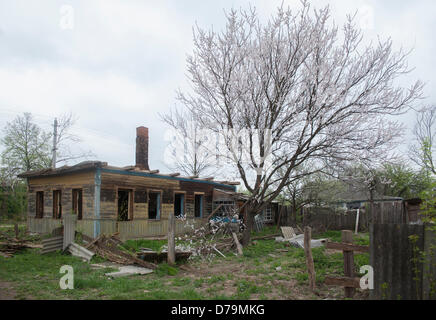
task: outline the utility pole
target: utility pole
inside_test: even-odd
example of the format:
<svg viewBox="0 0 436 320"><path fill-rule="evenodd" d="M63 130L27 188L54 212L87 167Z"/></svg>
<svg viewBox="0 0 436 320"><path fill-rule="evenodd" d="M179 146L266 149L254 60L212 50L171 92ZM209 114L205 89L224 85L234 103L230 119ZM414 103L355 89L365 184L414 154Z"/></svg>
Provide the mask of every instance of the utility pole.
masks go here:
<svg viewBox="0 0 436 320"><path fill-rule="evenodd" d="M52 158L52 169L54 170L56 167L56 160L57 142L57 128L58 124L57 119L56 117L54 120L54 124L53 141Z"/></svg>

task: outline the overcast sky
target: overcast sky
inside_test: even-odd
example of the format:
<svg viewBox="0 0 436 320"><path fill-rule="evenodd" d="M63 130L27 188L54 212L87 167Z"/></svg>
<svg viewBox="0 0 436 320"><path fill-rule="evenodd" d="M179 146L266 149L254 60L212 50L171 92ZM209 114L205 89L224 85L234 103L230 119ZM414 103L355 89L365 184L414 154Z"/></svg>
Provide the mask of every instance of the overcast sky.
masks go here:
<svg viewBox="0 0 436 320"><path fill-rule="evenodd" d="M283 0L242 1L202 1L198 0L168 1L118 1L114 0L88 1L36 1L0 0L0 129L21 112L31 112L40 125L49 129L54 117L65 112L72 112L79 118L73 131L83 138L82 148L94 151L97 159L118 166L135 164L135 128L142 125L150 128L150 168L168 172L163 162L165 125L159 120L158 112L163 113L176 104L175 89L187 87L185 58L192 50L192 27L196 22L202 27L213 27L218 30L225 24L224 11L233 8L247 8L250 3L257 8L260 16L265 19L274 13ZM322 1L310 1L316 7L331 4L333 19L338 23L343 22L346 14L360 10L359 20L368 40L392 36L395 47L414 48L408 64L416 69L401 82L406 85L419 78L426 83L424 104L436 103L436 46L434 33L436 29L436 2L432 0L406 1L383 0L377 1L364 0L358 1L340 0ZM411 112L400 118L411 130L415 114ZM299 7L299 1L290 0L283 3L292 7Z"/></svg>

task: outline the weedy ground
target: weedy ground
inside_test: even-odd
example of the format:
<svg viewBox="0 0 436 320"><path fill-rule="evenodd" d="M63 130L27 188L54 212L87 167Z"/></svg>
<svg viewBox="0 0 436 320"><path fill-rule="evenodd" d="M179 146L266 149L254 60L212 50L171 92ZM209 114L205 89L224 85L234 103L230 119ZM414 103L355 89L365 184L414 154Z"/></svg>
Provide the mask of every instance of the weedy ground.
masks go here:
<svg viewBox="0 0 436 320"><path fill-rule="evenodd" d="M317 288L313 293L308 287L308 278L304 250L292 247L284 243L279 243L272 240L257 240L244 249L244 256L237 256L232 252L225 252L226 258L218 256L210 261L204 261L198 258L187 261L179 261L174 267L164 263L160 263L154 273L146 275L136 275L111 279L103 275L116 269L95 269L91 267L92 263L104 262L103 258L95 257L88 263L70 255L57 252L41 255L38 249L27 249L16 254L11 258L0 258L0 298L17 299L196 299L343 299L343 288L324 284L325 275L343 275L343 257L341 251L328 250L323 247L313 249ZM127 250L135 251L143 247L159 250L167 242L163 240L129 240L123 245ZM74 290L60 290L59 281L62 276L59 269L63 265L71 265L74 270ZM322 234L315 234L313 238L328 238L332 241L340 242L341 231L329 231ZM355 254L356 270L369 263L369 254ZM354 243L368 246L369 240L367 232L354 235ZM260 233L253 233L253 237L277 233L276 227L270 227ZM367 293L357 289L354 299L366 299ZM0 230L11 232L8 226Z"/></svg>

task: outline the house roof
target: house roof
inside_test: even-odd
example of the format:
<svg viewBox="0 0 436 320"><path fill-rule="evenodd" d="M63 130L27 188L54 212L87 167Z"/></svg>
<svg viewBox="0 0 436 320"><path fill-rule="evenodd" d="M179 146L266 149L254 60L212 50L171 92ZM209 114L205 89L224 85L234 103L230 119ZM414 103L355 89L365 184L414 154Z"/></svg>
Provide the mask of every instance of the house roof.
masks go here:
<svg viewBox="0 0 436 320"><path fill-rule="evenodd" d="M89 170L100 169L104 172L109 172L121 174L133 175L166 179L204 183L227 187L231 187L235 190L235 186L240 184L239 182L223 181L215 181L213 177L206 177L202 178L197 176L182 176L178 173L161 174L158 170L143 170L133 166L121 167L109 166L107 162L95 161L87 161L71 166L65 166L53 169L51 168L33 171L28 171L18 175L19 178L31 178L55 176Z"/></svg>

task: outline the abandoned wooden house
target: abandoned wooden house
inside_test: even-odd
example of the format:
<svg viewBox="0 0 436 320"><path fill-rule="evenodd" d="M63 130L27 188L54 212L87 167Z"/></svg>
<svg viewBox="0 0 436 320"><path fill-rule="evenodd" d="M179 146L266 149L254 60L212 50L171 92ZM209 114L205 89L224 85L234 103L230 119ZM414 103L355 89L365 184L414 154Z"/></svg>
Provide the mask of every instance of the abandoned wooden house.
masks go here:
<svg viewBox="0 0 436 320"><path fill-rule="evenodd" d="M114 167L99 161L90 161L71 166L21 173L19 177L28 179L28 213L27 222L30 232L47 233L62 224L62 214L73 213L77 215L77 230L89 236L95 237L102 233L108 234L119 232L121 237L125 239L141 237L166 235L168 227L167 223L169 214L182 215L187 219L177 219L176 232L183 232L187 225L200 223L220 204L235 205L236 186L239 182L214 181L213 177L201 178L195 176L183 177L178 173L162 174L157 170L150 170L148 163L148 147L149 139L148 128L138 127L136 131L136 166Z"/></svg>

